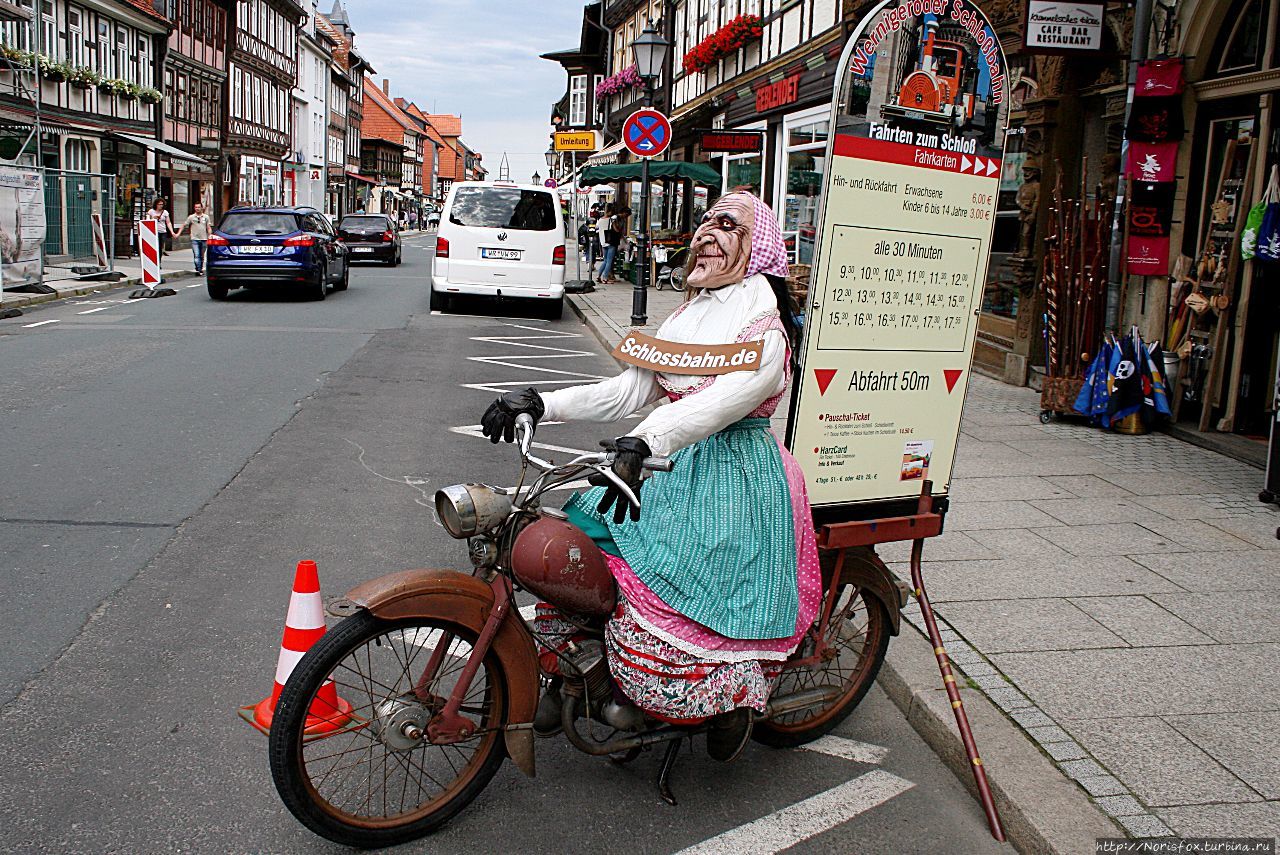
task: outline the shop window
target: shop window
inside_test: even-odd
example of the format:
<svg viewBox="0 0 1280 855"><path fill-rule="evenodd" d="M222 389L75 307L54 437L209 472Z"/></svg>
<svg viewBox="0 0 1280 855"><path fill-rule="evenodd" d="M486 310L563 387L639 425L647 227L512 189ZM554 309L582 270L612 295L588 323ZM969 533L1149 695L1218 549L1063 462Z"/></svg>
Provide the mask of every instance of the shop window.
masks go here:
<svg viewBox="0 0 1280 855"><path fill-rule="evenodd" d="M745 186L758 195L762 187L762 156L757 154L747 156L730 158L726 158L725 179L725 191Z"/></svg>
<svg viewBox="0 0 1280 855"><path fill-rule="evenodd" d="M794 246L793 261L802 264L812 264L819 202L826 168L826 143L830 125L826 118L809 118L788 122L786 129L785 187L783 191L782 226L789 248Z"/></svg>

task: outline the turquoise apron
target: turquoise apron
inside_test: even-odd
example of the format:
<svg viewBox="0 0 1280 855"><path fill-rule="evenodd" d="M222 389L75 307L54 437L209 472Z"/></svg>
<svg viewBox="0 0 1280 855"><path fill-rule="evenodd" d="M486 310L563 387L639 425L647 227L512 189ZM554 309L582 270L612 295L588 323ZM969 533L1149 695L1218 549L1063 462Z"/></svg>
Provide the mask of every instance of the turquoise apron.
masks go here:
<svg viewBox="0 0 1280 855"><path fill-rule="evenodd" d="M641 520L614 524L611 510L604 516L596 510L606 488L598 487L574 495L564 507L571 519L607 551L625 558L638 578L672 609L724 636L737 639L788 638L795 633L798 605L794 520L790 492L780 453L767 418L748 418L673 454L673 471L655 474L643 483Z"/></svg>

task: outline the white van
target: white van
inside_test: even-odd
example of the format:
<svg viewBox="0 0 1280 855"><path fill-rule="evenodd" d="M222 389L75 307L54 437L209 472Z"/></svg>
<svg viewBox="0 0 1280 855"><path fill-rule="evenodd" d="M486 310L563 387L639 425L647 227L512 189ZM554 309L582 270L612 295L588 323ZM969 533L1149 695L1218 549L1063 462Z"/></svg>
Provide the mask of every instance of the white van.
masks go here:
<svg viewBox="0 0 1280 855"><path fill-rule="evenodd" d="M498 181L453 183L446 199L438 228L431 280L431 310L445 311L454 295L479 295L529 299L545 301L548 317L559 318L563 310L566 247L562 209L555 192L540 186Z"/></svg>

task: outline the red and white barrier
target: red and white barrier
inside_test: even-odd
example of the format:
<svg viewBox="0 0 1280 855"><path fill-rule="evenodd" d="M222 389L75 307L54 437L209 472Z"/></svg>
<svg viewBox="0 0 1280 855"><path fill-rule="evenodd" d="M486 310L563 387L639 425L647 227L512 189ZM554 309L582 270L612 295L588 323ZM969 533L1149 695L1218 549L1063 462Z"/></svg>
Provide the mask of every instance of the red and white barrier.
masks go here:
<svg viewBox="0 0 1280 855"><path fill-rule="evenodd" d="M153 220L142 220L138 222L139 232L139 249L142 266L142 283L146 288L155 289L162 282L160 243L158 228L158 222Z"/></svg>
<svg viewBox="0 0 1280 855"><path fill-rule="evenodd" d="M94 245L95 257L97 265L101 267L109 267L109 262L101 214L95 211L91 213L91 222L94 241Z"/></svg>

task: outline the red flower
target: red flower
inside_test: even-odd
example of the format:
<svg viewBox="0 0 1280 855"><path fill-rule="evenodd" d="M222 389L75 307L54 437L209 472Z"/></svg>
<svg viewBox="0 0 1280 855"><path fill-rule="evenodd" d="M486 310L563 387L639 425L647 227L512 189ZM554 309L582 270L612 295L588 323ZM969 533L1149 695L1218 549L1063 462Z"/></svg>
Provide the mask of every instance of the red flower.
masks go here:
<svg viewBox="0 0 1280 855"><path fill-rule="evenodd" d="M763 22L759 16L751 15L741 15L731 20L697 44L684 57L682 63L685 73L692 73L709 68L721 59L763 36Z"/></svg>

